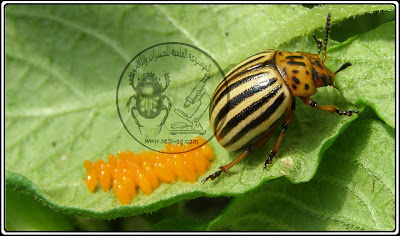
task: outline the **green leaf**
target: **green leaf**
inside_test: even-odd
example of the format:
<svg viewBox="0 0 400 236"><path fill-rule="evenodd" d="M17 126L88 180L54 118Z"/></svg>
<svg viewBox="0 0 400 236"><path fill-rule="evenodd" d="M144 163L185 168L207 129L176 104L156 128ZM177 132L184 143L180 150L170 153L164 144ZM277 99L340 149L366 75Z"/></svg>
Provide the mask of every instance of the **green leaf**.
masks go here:
<svg viewBox="0 0 400 236"><path fill-rule="evenodd" d="M71 231L75 229L71 217L54 211L46 206L44 206L39 202L35 200L32 196L29 196L11 189L7 189L6 193L5 224L5 229L7 232L18 231Z"/></svg>
<svg viewBox="0 0 400 236"><path fill-rule="evenodd" d="M115 6L93 5L6 5L6 178L7 184L21 187L42 199L48 204L61 211L108 219L139 214L153 211L184 199L217 195L237 195L255 188L265 181L285 175L293 182L302 182L310 180L316 171L321 155L355 117L340 117L307 107L301 103L297 105L295 121L285 134L280 155L268 171L262 171L262 165L274 141L269 142L265 147L253 153L230 171L229 175L203 185L198 182L194 184L178 181L173 184L163 184L149 196L140 192L129 206L121 206L113 191L89 193L84 184L85 171L82 164L85 159L95 160L99 158L106 159L108 153L115 153L119 150L132 150L138 153L145 148L131 139L121 124L115 106L115 94L119 76L130 59L144 49L158 43L172 41L189 43L206 51L227 71L235 64L250 55L263 49L276 47L288 41L291 49L298 44L289 41L305 35L314 46L310 33L318 28L323 28L327 12L331 11L333 15L332 22L369 12L394 9L392 5L365 5L345 6L337 5L317 7L310 10L300 5L263 5L259 6L227 5L198 6L182 5L121 5ZM344 99L338 91L325 87L313 98L321 104L334 104L343 109L355 109L354 105ZM208 175L239 154L228 153L214 139L210 142L217 156ZM183 83L196 82L197 78L191 78L191 68L182 68L183 80L171 85L168 90L176 100L184 100L186 95L179 92ZM344 94L357 91L350 89L342 88ZM341 82L352 78L340 77ZM337 68L340 64L331 65Z"/></svg>
<svg viewBox="0 0 400 236"><path fill-rule="evenodd" d="M226 210L213 222L209 226L209 230L256 231L373 231L393 231L395 227L395 171L394 155L395 145L394 130L378 121L369 120L355 121L337 140L325 154L315 177L308 183L293 184L283 178L268 182L256 190L236 198Z"/></svg>
<svg viewBox="0 0 400 236"><path fill-rule="evenodd" d="M395 27L395 22L390 22L380 26L376 29L359 36L355 36L344 43L331 49L332 53L330 53L328 65L338 65L347 61L351 61L353 65L341 73L340 78L347 77L345 80L337 79L338 86L343 89L343 95L346 99L354 104L364 104L372 107L380 118L393 128L395 124L395 35L393 34Z"/></svg>

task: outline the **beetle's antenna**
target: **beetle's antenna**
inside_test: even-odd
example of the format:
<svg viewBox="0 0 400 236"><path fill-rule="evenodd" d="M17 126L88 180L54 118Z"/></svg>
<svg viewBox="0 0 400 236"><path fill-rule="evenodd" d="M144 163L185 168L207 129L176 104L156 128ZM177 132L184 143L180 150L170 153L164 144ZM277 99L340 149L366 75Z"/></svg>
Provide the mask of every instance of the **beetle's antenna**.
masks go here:
<svg viewBox="0 0 400 236"><path fill-rule="evenodd" d="M324 52L323 61L322 60L323 64L326 60L326 52L328 40L328 38L330 30L331 17L331 13L329 12L327 16L326 24L325 29L326 27L326 32L324 46Z"/></svg>
<svg viewBox="0 0 400 236"><path fill-rule="evenodd" d="M313 37L318 46L318 54L320 54L322 47L322 39L317 39L315 35L315 33L313 33Z"/></svg>
<svg viewBox="0 0 400 236"><path fill-rule="evenodd" d="M336 71L329 76L332 78L339 72L343 70L352 65L350 62L347 62L345 63ZM339 87L333 84L332 86L336 89L339 90Z"/></svg>
<svg viewBox="0 0 400 236"><path fill-rule="evenodd" d="M343 70L352 65L350 62L347 62L345 63L336 71L331 75L331 77L335 76L337 73Z"/></svg>

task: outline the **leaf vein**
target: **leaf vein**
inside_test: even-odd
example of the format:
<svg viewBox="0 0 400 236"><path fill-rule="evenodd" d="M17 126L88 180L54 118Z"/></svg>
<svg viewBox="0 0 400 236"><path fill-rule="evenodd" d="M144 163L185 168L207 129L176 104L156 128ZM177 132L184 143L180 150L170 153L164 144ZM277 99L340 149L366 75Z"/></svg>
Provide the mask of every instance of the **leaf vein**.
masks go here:
<svg viewBox="0 0 400 236"><path fill-rule="evenodd" d="M291 204L298 209L311 215L312 216L318 217L322 219L327 219L333 222L339 223L344 225L348 225L354 228L364 228L359 225L354 224L349 222L352 222L352 219L342 219L338 218L333 215L326 212L320 212L315 209L313 209L308 206L297 199L293 197L288 196L287 194L279 193L271 193L269 194L275 195L281 199L284 199L288 201L288 204ZM345 218L347 217L342 217Z"/></svg>
<svg viewBox="0 0 400 236"><path fill-rule="evenodd" d="M48 15L44 14L38 15L40 14L34 14L32 11L28 13L26 12L12 12L8 11L7 14L12 14L18 16L33 17L45 19L60 23L73 29L75 29L85 33L86 34L95 38L104 43L104 44L112 49L125 60L128 61L131 59L117 44L110 39L104 35L88 28L83 27L71 21L66 20L66 19L51 15L47 14Z"/></svg>
<svg viewBox="0 0 400 236"><path fill-rule="evenodd" d="M53 66L53 70L47 69L50 67L37 63L40 61L45 61L43 60L30 60L26 57L15 54L10 53L10 51L7 51L6 54L7 57L14 58L14 59L22 61L33 67L37 68L55 78L63 84L68 87L75 93L80 97L83 98L84 94L77 88L73 85L69 81L66 77L67 76L61 76L60 77L61 73L57 71L57 74L54 70L53 72L54 68Z"/></svg>
<svg viewBox="0 0 400 236"><path fill-rule="evenodd" d="M195 37L190 34L187 29L186 29L177 21L170 15L161 7L157 5L152 5L157 11L164 15L167 20L171 22L171 24L187 38L193 43L198 46L198 47L203 48L203 47L199 41L195 39ZM211 57L215 57L214 56L209 53Z"/></svg>

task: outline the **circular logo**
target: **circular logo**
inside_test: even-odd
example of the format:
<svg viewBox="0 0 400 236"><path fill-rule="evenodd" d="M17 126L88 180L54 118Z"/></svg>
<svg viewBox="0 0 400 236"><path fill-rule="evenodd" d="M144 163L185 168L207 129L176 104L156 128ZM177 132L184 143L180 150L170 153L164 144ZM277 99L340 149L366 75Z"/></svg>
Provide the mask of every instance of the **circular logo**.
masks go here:
<svg viewBox="0 0 400 236"><path fill-rule="evenodd" d="M121 121L128 133L138 142L142 145L157 152L167 152L162 150L166 143L179 144L190 144L196 148L203 145L195 137L200 136L209 141L213 136L209 122L209 110L210 100L216 86L224 76L222 69L210 55L196 47L185 43L169 42L155 45L143 50L130 61L123 71L118 82L116 97L117 110Z"/></svg>

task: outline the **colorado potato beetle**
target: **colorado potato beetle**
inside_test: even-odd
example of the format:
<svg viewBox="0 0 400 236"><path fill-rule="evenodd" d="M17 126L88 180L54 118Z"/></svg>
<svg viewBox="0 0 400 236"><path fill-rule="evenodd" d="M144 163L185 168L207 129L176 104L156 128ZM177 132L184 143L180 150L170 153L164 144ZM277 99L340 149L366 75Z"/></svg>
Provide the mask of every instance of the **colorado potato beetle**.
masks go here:
<svg viewBox="0 0 400 236"><path fill-rule="evenodd" d="M220 82L212 96L209 110L211 126L217 140L223 147L230 151L244 151L241 155L231 162L222 166L214 173L203 179L203 183L209 179L213 180L227 171L247 155L251 151L261 146L270 138L277 127L282 123L282 129L274 146L264 164L264 170L271 163L273 159L279 152L279 147L284 134L294 117L295 111L295 97L299 97L306 105L341 115L350 116L354 113L359 114L358 110L344 111L333 105L320 105L309 97L317 92L317 87L332 86L337 89L333 79L336 74L352 64L348 62L343 64L339 69L332 73L325 65L327 44L330 29L331 13L328 13L325 28L325 40L317 39L314 32L313 37L318 46L318 54L314 54L302 52L290 52L271 49L256 54L246 59L229 71ZM323 44L323 59L320 59Z"/></svg>

